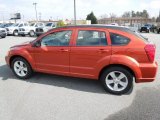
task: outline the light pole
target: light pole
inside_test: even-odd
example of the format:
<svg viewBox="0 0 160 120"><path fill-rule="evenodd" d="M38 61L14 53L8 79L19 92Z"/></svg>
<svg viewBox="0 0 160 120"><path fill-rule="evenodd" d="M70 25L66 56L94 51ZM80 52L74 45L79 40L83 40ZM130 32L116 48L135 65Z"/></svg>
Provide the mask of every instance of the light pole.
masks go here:
<svg viewBox="0 0 160 120"><path fill-rule="evenodd" d="M36 18L37 23L38 22L37 11L37 7L36 9L37 3L33 3L34 7L35 6Z"/></svg>
<svg viewBox="0 0 160 120"><path fill-rule="evenodd" d="M76 26L76 0L74 0L74 23Z"/></svg>

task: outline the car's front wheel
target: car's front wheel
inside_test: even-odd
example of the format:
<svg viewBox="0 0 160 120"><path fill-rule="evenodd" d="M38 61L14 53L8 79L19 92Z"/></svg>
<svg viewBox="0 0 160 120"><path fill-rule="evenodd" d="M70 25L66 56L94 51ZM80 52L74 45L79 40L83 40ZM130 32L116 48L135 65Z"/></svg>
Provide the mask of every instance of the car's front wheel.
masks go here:
<svg viewBox="0 0 160 120"><path fill-rule="evenodd" d="M113 94L119 95L124 94L128 92L132 89L133 85L133 77L132 73L131 73L126 69L122 67L111 67L107 69L102 73L102 74L100 78L100 79L105 90L110 93Z"/></svg>
<svg viewBox="0 0 160 120"><path fill-rule="evenodd" d="M18 31L16 30L14 30L13 34L14 36L18 36Z"/></svg>
<svg viewBox="0 0 160 120"><path fill-rule="evenodd" d="M11 64L11 67L13 72L16 76L17 77L21 79L26 79L30 78L33 72L31 67L29 63L24 59L20 57L18 57L14 59L13 60Z"/></svg>

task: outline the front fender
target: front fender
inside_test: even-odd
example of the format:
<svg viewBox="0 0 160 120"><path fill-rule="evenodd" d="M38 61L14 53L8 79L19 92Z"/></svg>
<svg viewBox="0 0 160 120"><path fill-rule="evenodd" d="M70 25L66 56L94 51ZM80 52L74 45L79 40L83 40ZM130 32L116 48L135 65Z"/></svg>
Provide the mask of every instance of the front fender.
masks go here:
<svg viewBox="0 0 160 120"><path fill-rule="evenodd" d="M30 65L31 65L32 69L36 68L34 60L31 54L26 50L12 50L10 53L10 57L9 62L11 58L15 56L19 56L22 57L27 60Z"/></svg>

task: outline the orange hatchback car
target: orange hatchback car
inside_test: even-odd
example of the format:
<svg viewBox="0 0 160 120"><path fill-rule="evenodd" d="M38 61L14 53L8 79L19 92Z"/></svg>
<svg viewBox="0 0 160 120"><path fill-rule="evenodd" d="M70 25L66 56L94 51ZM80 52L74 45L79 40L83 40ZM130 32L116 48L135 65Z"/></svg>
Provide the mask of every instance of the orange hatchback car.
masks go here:
<svg viewBox="0 0 160 120"><path fill-rule="evenodd" d="M6 61L16 76L21 79L27 79L31 76L33 72L40 72L54 74L69 76L87 78L98 80L100 80L105 90L113 94L125 94L132 88L134 79L136 83L145 82L152 82L155 78L157 70L157 62L154 61L155 55L155 45L149 42L140 35L134 32L127 28L123 27L111 26L89 25L85 25L83 26L71 26L53 29L42 35L33 41L25 43L11 47L6 57Z"/></svg>

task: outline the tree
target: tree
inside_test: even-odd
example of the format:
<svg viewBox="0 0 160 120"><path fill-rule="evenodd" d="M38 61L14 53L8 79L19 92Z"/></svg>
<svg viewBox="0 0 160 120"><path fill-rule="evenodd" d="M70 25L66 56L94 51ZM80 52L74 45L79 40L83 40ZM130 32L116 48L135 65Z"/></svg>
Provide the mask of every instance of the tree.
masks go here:
<svg viewBox="0 0 160 120"><path fill-rule="evenodd" d="M61 20L59 20L57 24L57 27L60 27L65 26L64 22Z"/></svg>
<svg viewBox="0 0 160 120"><path fill-rule="evenodd" d="M160 17L157 17L156 22L160 22Z"/></svg>
<svg viewBox="0 0 160 120"><path fill-rule="evenodd" d="M142 15L142 17L147 18L149 18L149 14L147 10L143 10Z"/></svg>
<svg viewBox="0 0 160 120"><path fill-rule="evenodd" d="M107 14L103 14L99 17L102 19L104 18L108 18L108 15Z"/></svg>
<svg viewBox="0 0 160 120"><path fill-rule="evenodd" d="M131 15L129 11L125 12L124 12L122 16L124 18L132 17L131 16Z"/></svg>
<svg viewBox="0 0 160 120"><path fill-rule="evenodd" d="M134 11L131 11L131 17L136 17L136 15Z"/></svg>
<svg viewBox="0 0 160 120"><path fill-rule="evenodd" d="M159 10L159 15L156 20L156 22L160 22L160 12Z"/></svg>
<svg viewBox="0 0 160 120"><path fill-rule="evenodd" d="M156 22L156 18L154 17L153 16L151 20L153 21L151 22Z"/></svg>
<svg viewBox="0 0 160 120"><path fill-rule="evenodd" d="M97 22L98 24L97 19L93 12L92 11L89 15L88 13L86 20L91 20L91 24L97 24Z"/></svg>

